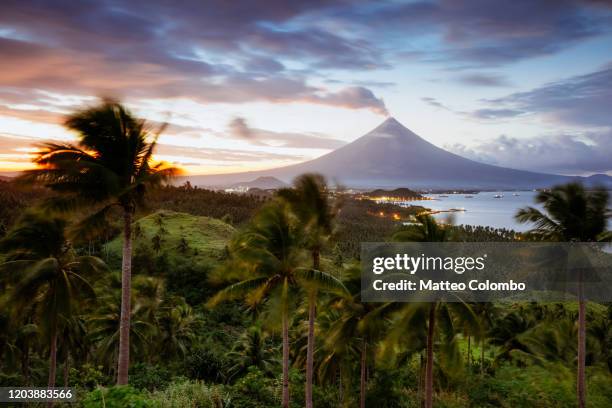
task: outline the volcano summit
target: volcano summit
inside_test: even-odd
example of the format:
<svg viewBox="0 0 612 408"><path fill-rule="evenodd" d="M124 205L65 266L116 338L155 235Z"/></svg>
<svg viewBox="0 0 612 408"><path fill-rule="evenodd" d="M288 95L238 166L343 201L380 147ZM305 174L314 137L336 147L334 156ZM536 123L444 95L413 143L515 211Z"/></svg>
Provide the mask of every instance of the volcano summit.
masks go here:
<svg viewBox="0 0 612 408"><path fill-rule="evenodd" d="M449 152L430 143L414 133L393 118L389 118L372 131L350 143L314 160L274 169L251 172L206 176L194 176L188 177L193 184L205 186L226 185L250 180L264 176L275 177L288 183L297 175L309 172L321 173L330 179L349 187L358 188L394 188L399 187L422 188L487 189L524 189L543 188L577 179L591 185L596 180L601 184L612 186L612 177L599 175L589 177L565 176L533 172L490 165L474 161Z"/></svg>

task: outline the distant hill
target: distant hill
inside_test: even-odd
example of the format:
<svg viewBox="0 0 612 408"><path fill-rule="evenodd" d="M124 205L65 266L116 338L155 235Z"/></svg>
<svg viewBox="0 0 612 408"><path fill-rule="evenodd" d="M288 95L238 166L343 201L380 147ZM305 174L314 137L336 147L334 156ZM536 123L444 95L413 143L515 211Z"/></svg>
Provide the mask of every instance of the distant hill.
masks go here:
<svg viewBox="0 0 612 408"><path fill-rule="evenodd" d="M407 188L398 188L393 190L389 190L377 189L363 194L368 197L389 197L399 199L405 199L410 200L419 199L423 197L422 195L414 191Z"/></svg>
<svg viewBox="0 0 612 408"><path fill-rule="evenodd" d="M171 211L161 210L133 222L135 256L145 248L153 253L162 253L167 252L173 256L181 256L181 250L189 255L194 263L201 260L218 259L222 254L225 246L235 231L232 226L220 220L212 218ZM122 245L122 237L118 236L107 244L105 249L113 264L120 264ZM160 246L156 251L153 241L156 234L161 237Z"/></svg>
<svg viewBox="0 0 612 408"><path fill-rule="evenodd" d="M263 176L255 179L251 181L234 183L229 186L229 188L240 189L262 189L260 190L278 189L288 187L288 184L274 177L268 176Z"/></svg>
<svg viewBox="0 0 612 408"><path fill-rule="evenodd" d="M594 178L574 177L540 173L500 167L477 162L457 155L440 148L428 142L405 127L393 118L389 118L379 126L367 134L344 146L319 158L295 165L261 171L211 176L194 176L188 177L194 185L214 185L234 183L251 178L274 177L288 183L297 175L308 172L317 172L348 187L357 188L395 188L405 186L422 189L523 189L544 188L578 179L588 185L597 184L605 184L612 187L612 177L600 175Z"/></svg>

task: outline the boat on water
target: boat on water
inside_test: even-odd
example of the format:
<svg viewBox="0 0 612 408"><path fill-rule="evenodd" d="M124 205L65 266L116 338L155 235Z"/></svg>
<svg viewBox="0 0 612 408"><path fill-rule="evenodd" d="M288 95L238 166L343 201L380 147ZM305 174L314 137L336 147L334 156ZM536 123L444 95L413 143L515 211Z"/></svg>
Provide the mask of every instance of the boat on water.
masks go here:
<svg viewBox="0 0 612 408"><path fill-rule="evenodd" d="M504 197L503 194L496 194L492 197L500 199Z"/></svg>
<svg viewBox="0 0 612 408"><path fill-rule="evenodd" d="M514 194L513 192L513 196L520 196L520 194L515 192Z"/></svg>

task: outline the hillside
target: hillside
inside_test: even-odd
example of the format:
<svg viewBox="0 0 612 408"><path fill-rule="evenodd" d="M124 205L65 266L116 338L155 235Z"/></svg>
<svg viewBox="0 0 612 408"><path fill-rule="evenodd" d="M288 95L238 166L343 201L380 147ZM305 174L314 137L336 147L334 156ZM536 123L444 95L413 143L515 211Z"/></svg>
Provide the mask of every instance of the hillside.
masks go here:
<svg viewBox="0 0 612 408"><path fill-rule="evenodd" d="M234 183L229 188L248 190L253 189L261 189L263 190L284 188L289 186L288 184L274 177L269 177L263 176L255 179L251 181Z"/></svg>
<svg viewBox="0 0 612 408"><path fill-rule="evenodd" d="M181 253L188 254L195 263L200 260L217 259L222 256L225 246L235 231L232 226L218 219L170 211L161 210L135 221L133 227L135 256L146 248L156 254L169 253L179 257ZM122 239L120 235L106 245L106 251L112 260L121 259Z"/></svg>
<svg viewBox="0 0 612 408"><path fill-rule="evenodd" d="M420 199L424 197L422 195L410 189L406 188L398 188L393 190L388 190L378 189L365 193L364 196L371 197L387 197L395 199L407 200L411 200Z"/></svg>

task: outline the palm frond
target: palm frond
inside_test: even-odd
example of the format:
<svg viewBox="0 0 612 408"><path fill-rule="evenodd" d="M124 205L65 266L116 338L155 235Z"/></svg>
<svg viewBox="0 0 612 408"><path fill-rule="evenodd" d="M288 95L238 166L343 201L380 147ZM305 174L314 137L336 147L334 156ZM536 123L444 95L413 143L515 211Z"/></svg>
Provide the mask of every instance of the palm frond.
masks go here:
<svg viewBox="0 0 612 408"><path fill-rule="evenodd" d="M260 288L267 283L268 279L267 277L257 277L259 278L250 279L233 284L220 291L207 302L207 307L213 307L222 302L223 301L235 299L245 295Z"/></svg>
<svg viewBox="0 0 612 408"><path fill-rule="evenodd" d="M308 285L312 285L319 289L333 291L344 294L350 294L350 293L343 283L338 279L332 275L325 272L309 268L296 268L294 273L297 279Z"/></svg>

